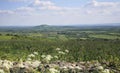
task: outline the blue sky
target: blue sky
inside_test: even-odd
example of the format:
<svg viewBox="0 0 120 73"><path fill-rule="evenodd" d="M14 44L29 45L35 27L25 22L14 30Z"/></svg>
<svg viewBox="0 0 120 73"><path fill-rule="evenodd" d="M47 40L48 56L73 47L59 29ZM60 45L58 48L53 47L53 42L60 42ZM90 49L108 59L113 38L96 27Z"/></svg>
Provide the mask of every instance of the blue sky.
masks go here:
<svg viewBox="0 0 120 73"><path fill-rule="evenodd" d="M82 24L92 24L109 23L120 23L120 0L0 0L0 26L34 26L42 24L57 25L65 25Z"/></svg>

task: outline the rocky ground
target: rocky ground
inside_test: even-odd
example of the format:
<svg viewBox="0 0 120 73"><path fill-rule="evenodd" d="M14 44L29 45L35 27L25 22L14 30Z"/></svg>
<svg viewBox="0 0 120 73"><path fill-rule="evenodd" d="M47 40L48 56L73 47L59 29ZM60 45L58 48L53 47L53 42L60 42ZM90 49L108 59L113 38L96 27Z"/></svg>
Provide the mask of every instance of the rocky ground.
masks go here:
<svg viewBox="0 0 120 73"><path fill-rule="evenodd" d="M68 62L54 61L56 62L45 63L37 60L31 61L24 61L20 60L19 62L13 61L13 62L6 60L0 60L0 73L120 73L120 71L119 71L112 69L108 68L110 67L105 67L100 64L100 63L96 61L88 62L90 61L86 62L74 62L72 63Z"/></svg>
<svg viewBox="0 0 120 73"><path fill-rule="evenodd" d="M28 56L24 61L21 59L18 61L1 60L0 61L0 73L120 73L120 68L116 69L116 67L115 67L111 64L110 64L107 62L101 63L97 61L93 61L81 62L72 62L60 61L61 56L63 55L65 58L64 54L68 53L69 51L70 50L65 50L65 52L61 51L60 48L55 49L58 51L58 55L53 56L48 54L49 55L43 55L39 56L38 54L39 54L38 52L34 52L28 55ZM42 58L39 60L35 58L40 57Z"/></svg>

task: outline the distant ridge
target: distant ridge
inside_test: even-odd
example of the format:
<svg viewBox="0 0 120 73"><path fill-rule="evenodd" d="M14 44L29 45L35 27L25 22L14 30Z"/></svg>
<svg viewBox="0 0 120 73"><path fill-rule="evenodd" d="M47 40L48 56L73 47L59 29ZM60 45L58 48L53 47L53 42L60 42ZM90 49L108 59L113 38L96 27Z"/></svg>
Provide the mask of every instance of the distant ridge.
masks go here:
<svg viewBox="0 0 120 73"><path fill-rule="evenodd" d="M45 24L33 26L36 27L59 27L57 26L62 27L60 26L68 27L73 26L71 27L76 26L74 27L79 26L120 26L120 23L100 23L96 24L70 24L62 25L64 24L60 25L49 25Z"/></svg>
<svg viewBox="0 0 120 73"><path fill-rule="evenodd" d="M37 27L49 27L51 25L43 24L42 25L34 26Z"/></svg>

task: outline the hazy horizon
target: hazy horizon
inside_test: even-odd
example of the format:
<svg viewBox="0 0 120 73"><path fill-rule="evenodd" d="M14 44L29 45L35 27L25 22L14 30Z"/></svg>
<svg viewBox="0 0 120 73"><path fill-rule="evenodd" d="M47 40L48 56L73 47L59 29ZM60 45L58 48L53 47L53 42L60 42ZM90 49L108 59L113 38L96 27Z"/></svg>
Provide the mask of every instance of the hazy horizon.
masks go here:
<svg viewBox="0 0 120 73"><path fill-rule="evenodd" d="M105 24L110 25L108 24L120 23L120 0L1 0L0 3L0 26L35 26L43 24L52 25L73 25L77 24L82 25L90 25L99 24L97 25Z"/></svg>
<svg viewBox="0 0 120 73"><path fill-rule="evenodd" d="M120 23L105 23L101 24L60 24L54 25L50 24L46 24L34 25L10 25L0 26L1 27L31 27L44 25L53 26L120 26Z"/></svg>

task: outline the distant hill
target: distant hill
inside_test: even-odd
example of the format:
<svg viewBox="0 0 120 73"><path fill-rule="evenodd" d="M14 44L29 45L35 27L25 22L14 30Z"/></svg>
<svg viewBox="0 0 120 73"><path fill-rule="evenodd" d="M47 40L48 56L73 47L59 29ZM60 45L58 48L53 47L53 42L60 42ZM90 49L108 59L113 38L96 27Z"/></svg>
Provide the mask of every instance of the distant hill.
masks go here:
<svg viewBox="0 0 120 73"><path fill-rule="evenodd" d="M50 26L46 24L42 24L42 25L35 26L35 28L42 28L40 27L45 28Z"/></svg>

